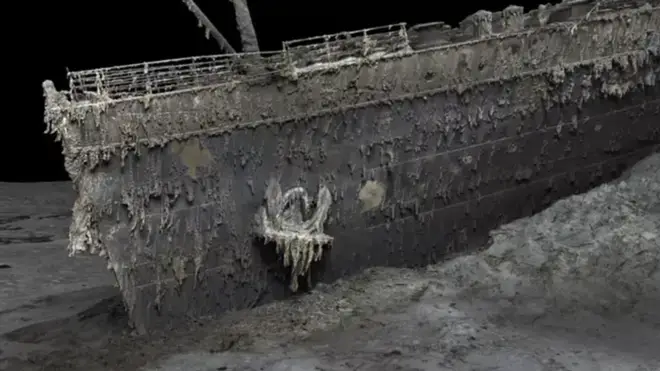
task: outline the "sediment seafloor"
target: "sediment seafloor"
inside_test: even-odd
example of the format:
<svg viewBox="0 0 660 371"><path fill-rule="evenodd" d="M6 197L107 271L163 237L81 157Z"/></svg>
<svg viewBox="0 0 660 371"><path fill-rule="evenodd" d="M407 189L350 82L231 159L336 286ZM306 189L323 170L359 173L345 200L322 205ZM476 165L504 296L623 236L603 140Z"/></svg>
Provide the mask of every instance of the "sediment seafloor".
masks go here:
<svg viewBox="0 0 660 371"><path fill-rule="evenodd" d="M108 275L84 258L66 258L63 241L26 241L25 237L60 234L62 221L47 223L38 209L29 214L20 205L3 214L0 237L0 263L9 267L0 270L0 370L135 370L162 371L187 370L497 370L508 371L561 370L601 370L634 371L660 370L660 154L655 154L636 165L620 179L583 194L561 200L539 214L510 223L492 232L492 243L482 251L419 270L377 268L331 285L318 285L311 293L252 309L192 322L189 328L173 330L146 339L130 332ZM12 219L12 212L25 216Z"/></svg>

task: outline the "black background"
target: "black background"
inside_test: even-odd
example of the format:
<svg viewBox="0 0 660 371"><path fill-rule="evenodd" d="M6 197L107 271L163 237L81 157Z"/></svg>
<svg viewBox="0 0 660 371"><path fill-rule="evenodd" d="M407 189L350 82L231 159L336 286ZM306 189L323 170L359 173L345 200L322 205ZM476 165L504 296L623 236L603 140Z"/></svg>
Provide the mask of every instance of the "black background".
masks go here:
<svg viewBox="0 0 660 371"><path fill-rule="evenodd" d="M61 91L67 89L66 71L92 68L196 55L218 54L217 43L205 39L203 30L197 27L197 21L180 0L129 0L101 1L61 0L53 1L3 3L5 50L3 57L4 83L4 116L0 122L1 152L0 181L34 182L69 179L63 168L61 148L51 135L44 135L42 81L50 78ZM283 41L407 21L408 25L441 20L456 25L467 16L481 9L499 11L511 3L500 1L484 3L477 2L408 0L404 1L355 1L248 0L261 50L279 50ZM227 0L196 0L199 6L236 49L241 50L231 2ZM518 3L528 10L538 4Z"/></svg>

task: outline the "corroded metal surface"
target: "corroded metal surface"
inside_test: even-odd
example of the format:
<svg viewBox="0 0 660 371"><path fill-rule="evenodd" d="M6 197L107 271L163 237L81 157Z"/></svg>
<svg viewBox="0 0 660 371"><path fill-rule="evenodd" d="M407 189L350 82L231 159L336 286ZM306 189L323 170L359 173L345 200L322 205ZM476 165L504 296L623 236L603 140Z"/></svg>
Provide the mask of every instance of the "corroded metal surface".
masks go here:
<svg viewBox="0 0 660 371"><path fill-rule="evenodd" d="M71 91L62 94L46 81L47 123L62 138L68 170L79 190L70 235L70 250L104 253L117 277L135 324L141 329L183 318L241 308L290 295L288 274L276 252L255 233L255 217L264 204L267 184L274 179L285 191L299 186L308 192L325 187L332 197L323 231L333 242L311 266L311 281L336 279L374 265L415 266L437 261L448 254L477 248L486 242L488 231L504 222L536 212L553 201L616 177L621 170L657 149L660 138L660 1L578 1L543 7L525 14L515 5L497 13L480 11L453 29L439 23L408 28L398 25L287 43L278 53L203 57L71 73ZM309 218L290 214L288 220Z"/></svg>

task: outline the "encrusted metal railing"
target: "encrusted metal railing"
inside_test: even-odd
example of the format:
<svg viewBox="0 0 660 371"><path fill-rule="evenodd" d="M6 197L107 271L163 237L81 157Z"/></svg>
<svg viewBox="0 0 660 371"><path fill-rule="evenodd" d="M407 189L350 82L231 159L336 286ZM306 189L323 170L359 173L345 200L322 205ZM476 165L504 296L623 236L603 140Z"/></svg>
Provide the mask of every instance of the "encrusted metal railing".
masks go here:
<svg viewBox="0 0 660 371"><path fill-rule="evenodd" d="M522 7L512 5L501 12L480 11L466 18L458 28L451 28L441 23L408 29L404 23L283 42L282 51L262 53L201 56L96 69L69 73L71 99L75 102L89 102L129 98L222 84L234 81L242 81L275 75L295 78L301 73L307 73L357 61L367 61L416 50L492 37L504 33L515 33L556 23L577 24L585 19L600 13L631 7L645 1L648 6L657 6L660 0L575 0L551 6L542 6L524 15Z"/></svg>
<svg viewBox="0 0 660 371"><path fill-rule="evenodd" d="M231 81L235 76L245 74L250 70L256 75L267 71L266 65L276 66L281 59L281 52L249 54L216 55L175 59L74 72L68 73L71 96L76 101L99 99L115 99L161 93L184 89L225 83Z"/></svg>
<svg viewBox="0 0 660 371"><path fill-rule="evenodd" d="M360 30L288 41L283 43L283 51L290 66L294 68L303 68L320 63L332 63L351 58L367 58L374 55L398 52L409 48L409 43L405 22L391 25Z"/></svg>
<svg viewBox="0 0 660 371"><path fill-rule="evenodd" d="M364 57L378 52L387 53L394 52L408 46L405 23L285 42L282 51L262 53L246 54L217 55L174 59L73 72L68 73L71 97L75 101L91 101L107 99L117 99L163 93L192 88L226 83L235 80L242 80L277 74L288 74L292 69L316 63L330 62L352 57Z"/></svg>

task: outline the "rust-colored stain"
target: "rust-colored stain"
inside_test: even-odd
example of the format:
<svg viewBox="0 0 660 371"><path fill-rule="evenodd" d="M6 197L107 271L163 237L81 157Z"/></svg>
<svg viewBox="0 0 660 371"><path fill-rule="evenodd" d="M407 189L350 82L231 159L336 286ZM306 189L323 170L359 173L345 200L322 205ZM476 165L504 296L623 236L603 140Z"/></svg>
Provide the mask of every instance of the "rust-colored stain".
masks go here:
<svg viewBox="0 0 660 371"><path fill-rule="evenodd" d="M177 141L173 142L171 148L174 154L178 155L182 163L187 167L189 176L194 179L197 179L197 170L201 167L207 167L213 162L213 157L211 153L208 149L203 147L198 138L192 138L182 143Z"/></svg>

